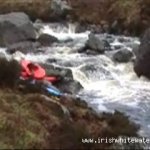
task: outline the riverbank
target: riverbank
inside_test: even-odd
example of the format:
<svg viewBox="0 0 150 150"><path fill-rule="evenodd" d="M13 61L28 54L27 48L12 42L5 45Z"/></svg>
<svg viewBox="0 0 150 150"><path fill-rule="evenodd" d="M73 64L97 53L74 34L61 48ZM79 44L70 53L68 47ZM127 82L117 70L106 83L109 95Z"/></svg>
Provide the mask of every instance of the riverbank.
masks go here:
<svg viewBox="0 0 150 150"><path fill-rule="evenodd" d="M53 149L59 148L64 149L71 149L69 148L78 149L92 149L97 148L102 149L109 148L113 148L114 144L107 144L83 143L81 139L88 138L92 138L96 140L99 138L112 137L116 138L120 136L137 136L137 131L138 127L132 123L121 113L117 112L113 114L109 114L105 113L99 114L94 113L94 111L88 107L86 103L80 100L65 97L63 98L48 97L44 95L40 94L28 94L24 95L17 91L9 89L0 89L0 123L0 148L3 149Z"/></svg>
<svg viewBox="0 0 150 150"><path fill-rule="evenodd" d="M60 14L60 12L57 13L58 9L54 15L54 12L51 7L52 3L52 0L43 0L45 1L37 0L25 0L27 1L19 0L7 0L5 1L0 1L1 4L0 9L0 13L6 13L14 11L22 11L26 13L30 16L32 20L41 19L41 20L50 22L51 21L55 21L67 19L74 21L80 22L82 25L91 24L99 25L107 31L108 30L113 33L122 33L132 35L140 35L149 25L150 20L149 13L150 1L148 0L130 0L122 1L118 0L102 1L96 0L92 1L88 0L69 0L67 1L69 6L71 6L72 10L67 14Z"/></svg>
<svg viewBox="0 0 150 150"><path fill-rule="evenodd" d="M121 113L117 111L114 113L97 113L92 109L88 106L86 102L75 96L71 95L69 96L68 94L60 97L60 98L49 95L51 94L46 94L41 90L31 89L31 85L26 86L23 88L21 88L19 83L17 77L19 77L19 67L17 61L12 61L8 62L3 59L1 61L0 70L1 73L0 78L0 104L0 147L2 149L57 149L55 148L68 149L72 148L77 149L90 149L97 148L101 149L108 148L112 148L115 146L120 146L113 143L103 143L99 144L94 142L94 143L83 142L82 140L86 138L90 138L96 140L99 138L118 138L119 136L132 137L137 137L138 135L139 126L128 120L128 118Z"/></svg>

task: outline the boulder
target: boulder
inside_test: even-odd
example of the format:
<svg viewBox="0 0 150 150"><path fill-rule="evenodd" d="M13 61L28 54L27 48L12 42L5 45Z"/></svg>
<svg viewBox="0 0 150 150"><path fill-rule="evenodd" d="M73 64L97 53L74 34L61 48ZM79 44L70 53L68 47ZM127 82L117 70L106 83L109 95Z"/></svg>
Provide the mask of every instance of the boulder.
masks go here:
<svg viewBox="0 0 150 150"><path fill-rule="evenodd" d="M129 62L133 56L133 53L130 51L126 49L121 49L123 50L120 50L115 53L114 52L113 59L114 61L122 63Z"/></svg>
<svg viewBox="0 0 150 150"><path fill-rule="evenodd" d="M72 71L70 69L66 68L64 68L52 65L42 64L41 64L46 70L47 75L53 75L58 76L60 80L58 81L60 82L55 83L55 86L60 90L63 92L72 94L76 94L78 92L82 89L82 85L77 81L76 82L73 78Z"/></svg>
<svg viewBox="0 0 150 150"><path fill-rule="evenodd" d="M92 33L90 35L89 33L89 38L86 44L86 49L90 49L97 52L98 53L104 53L105 51L105 46L106 48L105 41L102 40L97 37Z"/></svg>
<svg viewBox="0 0 150 150"><path fill-rule="evenodd" d="M63 18L67 17L67 16L71 11L72 9L71 8L67 3L67 1L63 0L64 1L60 0L52 0L51 3L50 7L52 12L51 17L55 20L60 20L58 19Z"/></svg>
<svg viewBox="0 0 150 150"><path fill-rule="evenodd" d="M82 88L82 86L79 82L72 79L61 78L63 79L61 80L54 85L63 92L66 93L73 94L77 94Z"/></svg>
<svg viewBox="0 0 150 150"><path fill-rule="evenodd" d="M38 42L25 41L21 42L15 43L9 46L8 45L7 52L11 54L12 54L16 52L17 51L19 51L25 54L30 53L36 52L37 50L37 49L42 45Z"/></svg>
<svg viewBox="0 0 150 150"><path fill-rule="evenodd" d="M15 43L27 40L35 40L36 38L35 30L32 23L29 18L26 14L21 12L16 12L18 13L12 13L1 15L0 16L0 46L4 46L4 47Z"/></svg>
<svg viewBox="0 0 150 150"><path fill-rule="evenodd" d="M148 29L147 29L141 39L141 43L138 49L135 54L136 55L136 59L134 65L134 69L137 75L140 76L142 75L147 77L150 78L150 68L149 70L150 66L150 28Z"/></svg>
<svg viewBox="0 0 150 150"><path fill-rule="evenodd" d="M55 37L48 34L41 34L37 40L40 44L41 43L42 46L51 46L52 43L57 42L58 42L58 39Z"/></svg>

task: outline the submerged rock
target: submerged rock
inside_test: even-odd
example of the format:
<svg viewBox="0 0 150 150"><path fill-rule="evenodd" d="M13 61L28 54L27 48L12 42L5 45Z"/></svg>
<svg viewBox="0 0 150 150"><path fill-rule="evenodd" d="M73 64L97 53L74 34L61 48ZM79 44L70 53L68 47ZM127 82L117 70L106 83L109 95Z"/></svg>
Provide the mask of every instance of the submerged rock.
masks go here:
<svg viewBox="0 0 150 150"><path fill-rule="evenodd" d="M30 40L35 40L36 38L35 30L32 23L29 18L25 13L21 12L16 12L18 13L11 13L3 15L0 15L0 46L4 46L4 47L18 42Z"/></svg>
<svg viewBox="0 0 150 150"><path fill-rule="evenodd" d="M136 59L134 65L134 69L138 76L141 76L142 75L147 77L150 78L150 27L148 30L147 29L141 39L141 43L139 47L136 51L135 53L136 57Z"/></svg>
<svg viewBox="0 0 150 150"><path fill-rule="evenodd" d="M126 49L123 49L118 51L113 55L113 59L114 61L122 63L129 62L133 56L133 53L130 51Z"/></svg>
<svg viewBox="0 0 150 150"><path fill-rule="evenodd" d="M51 46L52 43L57 42L58 42L58 39L56 37L46 34L41 34L37 40L40 44L41 43L42 46Z"/></svg>

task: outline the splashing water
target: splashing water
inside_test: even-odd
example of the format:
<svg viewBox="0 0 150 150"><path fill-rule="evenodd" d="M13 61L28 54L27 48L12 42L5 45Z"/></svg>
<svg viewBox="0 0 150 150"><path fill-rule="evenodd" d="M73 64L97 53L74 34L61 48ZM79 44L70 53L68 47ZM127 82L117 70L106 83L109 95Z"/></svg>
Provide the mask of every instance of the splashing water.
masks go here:
<svg viewBox="0 0 150 150"><path fill-rule="evenodd" d="M46 33L51 35L55 37L61 41L64 41L72 39L86 39L86 40L88 39L88 35L90 32L88 31L84 33L76 34L75 33L75 26L73 24L69 24L69 28L65 29L67 28L63 27L60 29L61 28L57 28L55 32L54 31L49 25L45 26L41 30L42 33Z"/></svg>
<svg viewBox="0 0 150 150"><path fill-rule="evenodd" d="M106 55L89 56L85 54L80 54L76 51L84 45L88 38L89 31L80 34L75 33L75 27L70 24L69 27L63 26L59 24L48 24L41 29L41 33L46 33L56 37L61 41L65 41L69 39L73 40L66 43L60 42L46 49L43 53L37 54L31 54L23 55L24 58L37 62L47 62L48 59L56 59L56 63L55 61L54 64L61 66L70 68L72 70L74 79L78 80L82 84L84 88L78 95L97 111L111 111L118 110L125 113L130 116L131 119L135 121L141 125L141 129L140 134L146 136L150 137L150 116L150 84L148 79L144 78L138 78L133 70L133 62L121 64L114 63L106 52ZM109 35L113 39L109 42L111 46L114 51L116 46L120 46L122 48L126 48L132 51L132 47L129 46L134 44L139 45L140 43L138 38L134 38L121 36L117 36L104 34L100 34L99 36L106 39ZM122 43L118 40L123 37L124 41ZM18 53L15 57L21 57Z"/></svg>

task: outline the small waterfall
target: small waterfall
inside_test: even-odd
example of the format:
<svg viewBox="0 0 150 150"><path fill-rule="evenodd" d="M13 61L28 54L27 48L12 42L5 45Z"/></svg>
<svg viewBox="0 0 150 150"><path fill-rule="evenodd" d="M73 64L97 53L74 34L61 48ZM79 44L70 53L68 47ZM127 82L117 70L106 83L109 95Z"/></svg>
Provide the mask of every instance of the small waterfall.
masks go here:
<svg viewBox="0 0 150 150"><path fill-rule="evenodd" d="M47 25L42 28L40 32L42 33L46 33L51 35L57 38L61 41L64 41L72 39L81 39L81 38L86 40L88 39L88 35L90 32L88 31L84 33L82 33L76 34L75 31L76 26L73 24L69 24L68 27L70 28L63 27L65 26L61 27L61 31L59 27L59 25L55 30L54 32L54 29L49 25Z"/></svg>

